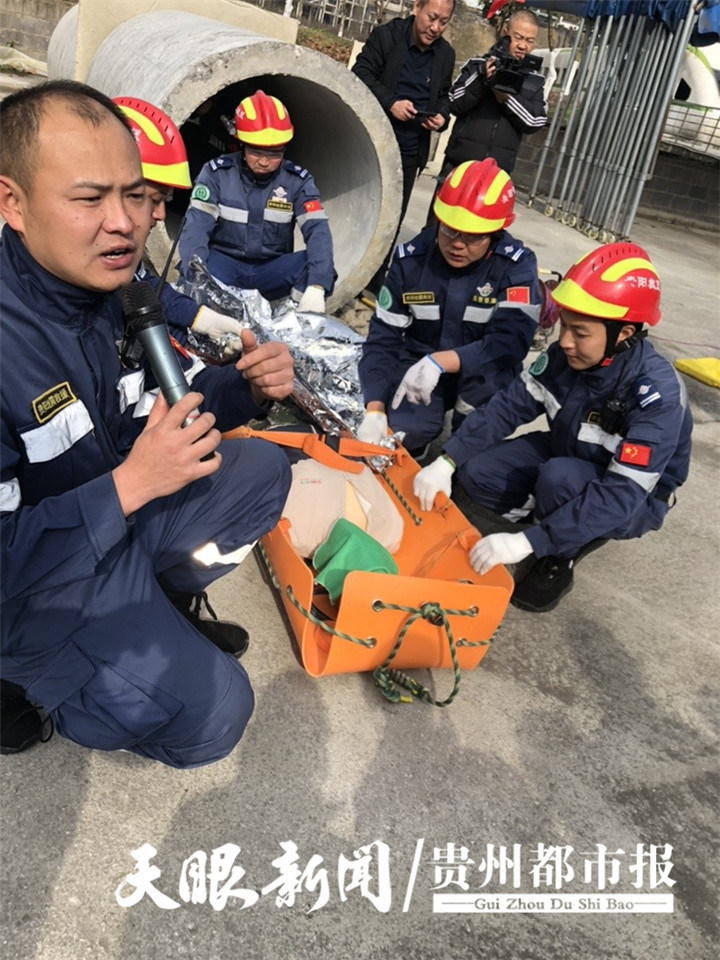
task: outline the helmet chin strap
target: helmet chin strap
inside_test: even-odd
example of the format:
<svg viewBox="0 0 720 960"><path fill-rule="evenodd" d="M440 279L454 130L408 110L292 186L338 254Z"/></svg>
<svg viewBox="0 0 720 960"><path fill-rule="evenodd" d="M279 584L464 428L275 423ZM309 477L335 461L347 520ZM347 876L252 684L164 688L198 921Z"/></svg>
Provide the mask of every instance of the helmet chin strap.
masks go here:
<svg viewBox="0 0 720 960"><path fill-rule="evenodd" d="M638 330L622 341L617 340L624 325L614 321L605 321L606 340L606 344L603 358L597 366L592 369L608 366L617 355L628 351L648 335L646 330Z"/></svg>
<svg viewBox="0 0 720 960"><path fill-rule="evenodd" d="M607 367L612 363L614 357L630 350L638 343L647 336L647 330L638 330L630 336L618 342L618 338L623 325L614 321L605 321L606 343L603 358L597 363L586 369L586 373Z"/></svg>

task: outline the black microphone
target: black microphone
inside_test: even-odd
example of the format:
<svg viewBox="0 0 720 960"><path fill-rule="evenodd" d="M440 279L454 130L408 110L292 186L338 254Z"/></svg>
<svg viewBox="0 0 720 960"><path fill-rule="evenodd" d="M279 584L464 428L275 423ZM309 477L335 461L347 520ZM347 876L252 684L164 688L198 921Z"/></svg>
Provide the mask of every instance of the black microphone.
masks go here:
<svg viewBox="0 0 720 960"><path fill-rule="evenodd" d="M161 304L151 285L144 281L134 281L122 290L121 296L126 336L134 338L139 341L148 359L156 380L167 403L171 406L190 391L175 350L171 344L169 332Z"/></svg>
<svg viewBox="0 0 720 960"><path fill-rule="evenodd" d="M160 301L151 285L145 281L134 281L122 290L121 296L126 339L134 338L140 343L149 361L153 373L166 402L171 406L191 391L171 341L167 324ZM186 427L200 415L196 408L185 420L182 426ZM214 452L202 457L203 461L213 459Z"/></svg>

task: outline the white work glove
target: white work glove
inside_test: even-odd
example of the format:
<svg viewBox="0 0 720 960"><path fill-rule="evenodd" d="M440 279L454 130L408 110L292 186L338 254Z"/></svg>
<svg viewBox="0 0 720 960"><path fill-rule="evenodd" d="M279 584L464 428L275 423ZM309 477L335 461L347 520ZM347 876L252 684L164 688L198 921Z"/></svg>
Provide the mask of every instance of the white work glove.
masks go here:
<svg viewBox="0 0 720 960"><path fill-rule="evenodd" d="M362 421L357 430L357 439L365 443L376 444L383 437L387 434L388 426L387 416L384 412L376 411L367 411Z"/></svg>
<svg viewBox="0 0 720 960"><path fill-rule="evenodd" d="M218 340L227 338L223 351L223 357L233 356L242 352L241 332L243 328L241 323L236 319L219 313L205 306L201 306L191 326L191 330Z"/></svg>
<svg viewBox="0 0 720 960"><path fill-rule="evenodd" d="M492 534L479 540L471 549L469 553L470 564L477 574L482 575L498 564L506 565L519 563L534 551L524 532L517 533L500 533Z"/></svg>
<svg viewBox="0 0 720 960"><path fill-rule="evenodd" d="M436 386L444 370L437 362L427 355L408 369L403 378L393 398L391 405L392 409L396 409L405 397L410 403L417 404L421 402L427 406L430 402L432 392Z"/></svg>
<svg viewBox="0 0 720 960"><path fill-rule="evenodd" d="M441 456L415 475L413 483L413 492L420 502L423 511L431 511L437 492L443 492L450 498L452 476L455 470L455 466L445 456Z"/></svg>
<svg viewBox="0 0 720 960"><path fill-rule="evenodd" d="M298 311L325 315L325 292L323 288L316 286L308 286L302 294L297 307Z"/></svg>

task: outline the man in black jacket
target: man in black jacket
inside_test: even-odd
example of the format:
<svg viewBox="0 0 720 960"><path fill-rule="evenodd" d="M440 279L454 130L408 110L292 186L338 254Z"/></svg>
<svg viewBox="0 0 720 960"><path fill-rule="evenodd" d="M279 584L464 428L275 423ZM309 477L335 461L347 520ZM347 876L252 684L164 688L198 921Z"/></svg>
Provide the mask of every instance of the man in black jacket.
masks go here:
<svg viewBox="0 0 720 960"><path fill-rule="evenodd" d="M455 0L415 0L412 17L397 18L375 28L369 36L352 69L355 74L367 85L387 114L395 132L401 156L403 172L403 197L399 223L403 221L415 179L427 163L431 132L445 129L450 113L449 91L455 62L454 49L441 37L449 23L455 8ZM381 279L387 267L392 244L388 257L376 276Z"/></svg>
<svg viewBox="0 0 720 960"><path fill-rule="evenodd" d="M502 37L484 57L470 59L463 66L450 91L450 108L456 119L446 151L441 177L462 162L492 157L509 174L514 168L522 134L533 133L547 124L547 114L543 76L530 71L524 61L535 45L538 31L538 20L530 10L520 10L513 14ZM525 74L518 93L496 90L498 55L516 60L518 68Z"/></svg>

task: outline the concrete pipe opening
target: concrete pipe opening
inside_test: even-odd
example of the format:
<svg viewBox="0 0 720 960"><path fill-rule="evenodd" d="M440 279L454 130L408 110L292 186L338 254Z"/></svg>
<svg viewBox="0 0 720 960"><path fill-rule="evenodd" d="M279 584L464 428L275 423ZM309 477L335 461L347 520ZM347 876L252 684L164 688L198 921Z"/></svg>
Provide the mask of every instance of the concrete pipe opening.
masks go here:
<svg viewBox="0 0 720 960"><path fill-rule="evenodd" d="M327 309L337 310L361 291L379 266L396 232L401 201L402 182L399 153L391 126L373 95L348 69L315 51L275 40L204 17L175 11L158 11L133 18L117 27L100 45L91 62L86 82L112 97L126 95L147 99L166 111L181 129L201 104L213 96L231 115L240 99L259 88L283 101L289 110L296 133L286 156L309 170L316 180L331 227L338 280ZM167 231L161 224L152 233L147 247L155 265L161 270L169 251L174 224L169 220ZM61 41L52 43L48 59L49 75L57 76L55 65L71 63L66 47L73 42L72 30L61 22L56 30Z"/></svg>

